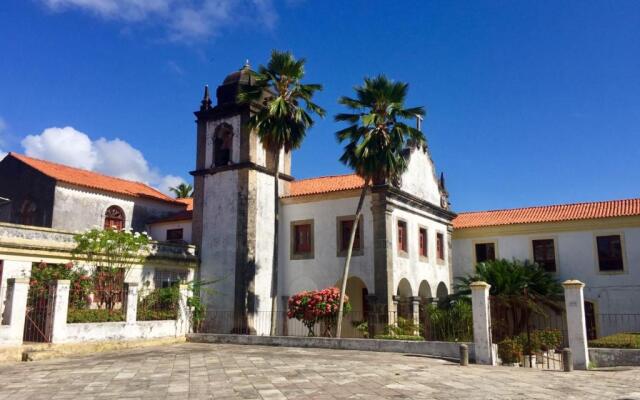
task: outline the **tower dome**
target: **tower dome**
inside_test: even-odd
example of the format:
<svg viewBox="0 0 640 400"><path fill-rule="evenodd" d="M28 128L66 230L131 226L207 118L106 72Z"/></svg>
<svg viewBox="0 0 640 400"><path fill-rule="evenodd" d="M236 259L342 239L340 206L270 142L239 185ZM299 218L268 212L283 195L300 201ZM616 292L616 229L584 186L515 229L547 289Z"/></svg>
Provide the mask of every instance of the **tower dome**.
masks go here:
<svg viewBox="0 0 640 400"><path fill-rule="evenodd" d="M221 85L217 89L216 94L218 105L236 103L236 98L238 91L240 85L251 85L252 81L252 72L248 60L247 60L242 68L227 75Z"/></svg>

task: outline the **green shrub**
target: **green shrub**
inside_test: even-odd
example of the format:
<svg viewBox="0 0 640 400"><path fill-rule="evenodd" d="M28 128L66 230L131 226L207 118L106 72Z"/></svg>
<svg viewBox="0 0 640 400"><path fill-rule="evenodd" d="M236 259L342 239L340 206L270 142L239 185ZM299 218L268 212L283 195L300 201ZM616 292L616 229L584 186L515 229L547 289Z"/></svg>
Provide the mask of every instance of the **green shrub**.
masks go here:
<svg viewBox="0 0 640 400"><path fill-rule="evenodd" d="M558 349L562 342L562 331L555 329L547 329L545 330L540 330L534 331L537 337L540 344L541 350L546 351Z"/></svg>
<svg viewBox="0 0 640 400"><path fill-rule="evenodd" d="M635 333L620 333L600 338L595 340L589 341L589 347L604 348L611 348L634 349L640 349L640 331Z"/></svg>
<svg viewBox="0 0 640 400"><path fill-rule="evenodd" d="M382 336L417 336L416 333L422 332L422 327L411 319L404 318L399 316L395 324L390 324L385 326L385 334Z"/></svg>
<svg viewBox="0 0 640 400"><path fill-rule="evenodd" d="M424 338L420 336L412 335L377 335L373 337L375 338L373 339L391 340L398 340L417 341L424 341Z"/></svg>
<svg viewBox="0 0 640 400"><path fill-rule="evenodd" d="M141 321L169 320L177 320L177 310L173 309L157 310L149 309L144 310L139 310L137 314L137 319Z"/></svg>
<svg viewBox="0 0 640 400"><path fill-rule="evenodd" d="M435 304L430 304L426 306L426 310L429 322L429 331L430 335L429 340L464 342L469 342L473 341L473 320L471 304L468 301L458 300L446 307L440 307Z"/></svg>
<svg viewBox="0 0 640 400"><path fill-rule="evenodd" d="M125 321L125 316L123 310L92 309L69 309L67 316L67 323L90 323L113 322L118 322Z"/></svg>
<svg viewBox="0 0 640 400"><path fill-rule="evenodd" d="M159 288L146 293L141 293L138 300L137 316L137 320L143 321L158 320L173 320L177 319L177 311L180 294L178 285L166 288Z"/></svg>
<svg viewBox="0 0 640 400"><path fill-rule="evenodd" d="M498 343L498 354L503 363L506 364L518 363L522 357L523 351L523 347L520 342L519 338L507 338L502 341Z"/></svg>

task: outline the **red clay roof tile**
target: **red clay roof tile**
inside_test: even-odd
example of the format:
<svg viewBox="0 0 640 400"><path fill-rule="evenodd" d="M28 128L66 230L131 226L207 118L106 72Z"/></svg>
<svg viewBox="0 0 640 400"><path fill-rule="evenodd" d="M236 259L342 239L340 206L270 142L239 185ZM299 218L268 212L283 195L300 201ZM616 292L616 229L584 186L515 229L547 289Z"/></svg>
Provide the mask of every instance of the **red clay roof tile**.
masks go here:
<svg viewBox="0 0 640 400"><path fill-rule="evenodd" d="M555 222L579 220L631 216L640 215L640 198L629 199L582 203L542 206L512 209L459 213L453 222L454 229L458 229L533 223Z"/></svg>
<svg viewBox="0 0 640 400"><path fill-rule="evenodd" d="M289 195L282 197L293 197L326 193L357 189L363 188L364 180L356 174L348 174L346 175L329 176L297 180L291 182Z"/></svg>
<svg viewBox="0 0 640 400"><path fill-rule="evenodd" d="M184 204L184 202L180 202L143 183L117 178L86 170L33 158L12 152L8 155L28 165L46 175L58 181L94 189L136 197L140 197L178 204Z"/></svg>

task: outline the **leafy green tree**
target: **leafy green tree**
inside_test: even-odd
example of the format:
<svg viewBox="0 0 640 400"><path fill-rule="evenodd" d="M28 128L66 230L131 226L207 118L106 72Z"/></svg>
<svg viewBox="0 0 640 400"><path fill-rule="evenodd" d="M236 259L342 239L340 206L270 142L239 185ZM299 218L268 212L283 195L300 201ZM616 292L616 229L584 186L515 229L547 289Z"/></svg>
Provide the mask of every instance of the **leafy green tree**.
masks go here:
<svg viewBox="0 0 640 400"><path fill-rule="evenodd" d="M337 114L334 119L338 122L347 122L349 126L337 132L336 136L339 142L346 142L340 161L354 170L364 181L349 239L349 243L343 273L337 331L337 337L341 336L343 304L356 231L362 212L363 203L368 189L371 184L397 183L401 175L407 168L407 161L401 152L409 145L421 146L426 142L422 132L408 125L406 121L425 114L424 107L405 108L404 104L408 90L408 83L394 82L382 75L372 78L365 78L363 86L355 86L355 97L341 97L338 102L345 106L350 112Z"/></svg>
<svg viewBox="0 0 640 400"><path fill-rule="evenodd" d="M277 244L279 220L279 173L280 155L281 151L287 152L300 147L308 129L314 124L311 114L315 114L321 117L325 115L325 110L313 102L313 95L323 87L318 84L302 84L305 73L305 59L296 60L290 52L273 50L267 66L261 65L253 75L252 84L242 86L237 99L241 103L252 103L258 105L258 110L248 119L248 126L255 131L264 147L274 158L274 205L275 209L273 255L271 292L272 302L271 335L275 334L276 322L277 287L278 277Z"/></svg>
<svg viewBox="0 0 640 400"><path fill-rule="evenodd" d="M491 284L490 293L494 308L494 326L499 329L501 327L509 331L510 336L524 331L532 313L545 314L546 308L556 311L560 310L557 302L562 299L563 289L559 282L549 273L536 264L526 261L500 259L481 263L476 266L475 273L456 278L455 297L469 297L471 293L470 284L476 281L483 281ZM498 322L500 316L507 317ZM510 324L505 327L508 321L510 317Z"/></svg>
<svg viewBox="0 0 640 400"><path fill-rule="evenodd" d="M188 198L193 196L193 188L191 184L186 183L182 183L175 187L171 187L169 190L175 194L176 198Z"/></svg>

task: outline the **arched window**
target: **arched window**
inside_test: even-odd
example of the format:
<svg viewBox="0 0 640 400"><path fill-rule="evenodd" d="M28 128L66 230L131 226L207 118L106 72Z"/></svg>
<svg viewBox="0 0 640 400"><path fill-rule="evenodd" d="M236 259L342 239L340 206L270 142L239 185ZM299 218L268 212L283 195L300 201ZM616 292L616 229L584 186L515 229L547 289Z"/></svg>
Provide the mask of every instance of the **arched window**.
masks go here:
<svg viewBox="0 0 640 400"><path fill-rule="evenodd" d="M32 200L26 199L22 204L20 211L20 218L19 223L25 225L35 225L36 219L37 206Z"/></svg>
<svg viewBox="0 0 640 400"><path fill-rule="evenodd" d="M233 128L229 124L223 123L216 128L214 135L214 166L224 166L229 164L231 160L231 153L233 138Z"/></svg>
<svg viewBox="0 0 640 400"><path fill-rule="evenodd" d="M105 211L104 228L107 229L113 229L120 230L124 229L125 225L125 215L123 211L120 207L116 206L111 206Z"/></svg>

